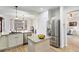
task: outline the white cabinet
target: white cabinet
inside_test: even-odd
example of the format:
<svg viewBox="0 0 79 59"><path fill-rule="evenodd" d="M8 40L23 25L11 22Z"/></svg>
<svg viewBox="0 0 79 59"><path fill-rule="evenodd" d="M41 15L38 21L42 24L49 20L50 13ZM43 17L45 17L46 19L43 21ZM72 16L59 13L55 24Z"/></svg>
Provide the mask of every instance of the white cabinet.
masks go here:
<svg viewBox="0 0 79 59"><path fill-rule="evenodd" d="M24 43L28 43L28 40L27 33L23 33L23 35Z"/></svg>
<svg viewBox="0 0 79 59"><path fill-rule="evenodd" d="M50 51L50 44L49 46L50 43L48 39L41 42L35 42L37 43L34 42L30 39L28 39L28 51L31 52L46 52Z"/></svg>
<svg viewBox="0 0 79 59"><path fill-rule="evenodd" d="M21 33L18 33L14 34L4 35L0 36L0 50L1 50L13 47L23 44L23 34Z"/></svg>
<svg viewBox="0 0 79 59"><path fill-rule="evenodd" d="M16 43L18 44L16 45L20 45L23 44L23 34L18 34L16 38L17 39Z"/></svg>
<svg viewBox="0 0 79 59"><path fill-rule="evenodd" d="M8 48L7 37L8 36L1 36L0 39L0 50Z"/></svg>
<svg viewBox="0 0 79 59"><path fill-rule="evenodd" d="M8 40L9 42L8 43L9 47L13 47L23 44L23 34L12 34L8 36Z"/></svg>
<svg viewBox="0 0 79 59"><path fill-rule="evenodd" d="M50 51L50 37L46 37L43 39L42 40L37 37L36 35L31 35L33 36L28 37L28 51L31 52L45 52Z"/></svg>
<svg viewBox="0 0 79 59"><path fill-rule="evenodd" d="M12 47L16 46L16 40L15 35L9 35L8 38L8 47Z"/></svg>

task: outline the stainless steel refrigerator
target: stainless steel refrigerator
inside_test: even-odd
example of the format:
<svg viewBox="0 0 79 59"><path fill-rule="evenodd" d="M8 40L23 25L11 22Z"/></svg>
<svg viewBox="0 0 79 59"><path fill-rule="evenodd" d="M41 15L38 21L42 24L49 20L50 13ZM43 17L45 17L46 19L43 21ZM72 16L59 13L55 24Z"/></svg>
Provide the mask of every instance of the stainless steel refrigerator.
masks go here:
<svg viewBox="0 0 79 59"><path fill-rule="evenodd" d="M56 47L60 47L60 20L59 19L57 20L58 19L54 19L51 21L50 28L50 34L51 38L50 41L50 45Z"/></svg>

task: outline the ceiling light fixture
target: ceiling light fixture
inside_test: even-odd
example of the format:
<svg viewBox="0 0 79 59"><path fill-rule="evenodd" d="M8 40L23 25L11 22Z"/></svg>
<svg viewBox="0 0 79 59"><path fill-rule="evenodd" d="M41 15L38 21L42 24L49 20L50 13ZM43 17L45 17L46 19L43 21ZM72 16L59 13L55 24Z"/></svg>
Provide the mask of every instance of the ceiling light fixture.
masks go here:
<svg viewBox="0 0 79 59"><path fill-rule="evenodd" d="M72 14L70 14L70 17L72 17Z"/></svg>
<svg viewBox="0 0 79 59"><path fill-rule="evenodd" d="M17 10L18 6L15 6L16 10L16 18L14 19L19 19L17 15Z"/></svg>

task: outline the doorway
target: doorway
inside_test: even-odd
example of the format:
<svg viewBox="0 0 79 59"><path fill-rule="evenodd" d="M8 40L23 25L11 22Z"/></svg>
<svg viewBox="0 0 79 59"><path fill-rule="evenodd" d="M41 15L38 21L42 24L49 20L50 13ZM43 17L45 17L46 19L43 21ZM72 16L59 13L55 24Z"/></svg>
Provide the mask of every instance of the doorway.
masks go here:
<svg viewBox="0 0 79 59"><path fill-rule="evenodd" d="M67 25L67 47L68 47L70 51L79 51L79 19L78 21L79 17L79 11L75 10L73 11L68 12Z"/></svg>

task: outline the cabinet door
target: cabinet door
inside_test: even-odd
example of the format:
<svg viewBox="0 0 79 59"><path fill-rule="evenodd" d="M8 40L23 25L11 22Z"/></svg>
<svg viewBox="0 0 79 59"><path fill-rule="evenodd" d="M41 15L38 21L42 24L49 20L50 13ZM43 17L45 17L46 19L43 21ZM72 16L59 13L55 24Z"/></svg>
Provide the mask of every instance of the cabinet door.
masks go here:
<svg viewBox="0 0 79 59"><path fill-rule="evenodd" d="M19 45L23 44L23 34L17 34L17 45Z"/></svg>
<svg viewBox="0 0 79 59"><path fill-rule="evenodd" d="M28 34L24 33L23 38L25 43L28 43L28 40L27 35Z"/></svg>
<svg viewBox="0 0 79 59"><path fill-rule="evenodd" d="M0 38L0 50L8 48L8 46L7 37L3 36L1 37Z"/></svg>
<svg viewBox="0 0 79 59"><path fill-rule="evenodd" d="M9 47L12 47L17 46L15 37L13 36L15 35L10 35L8 39L9 43Z"/></svg>

